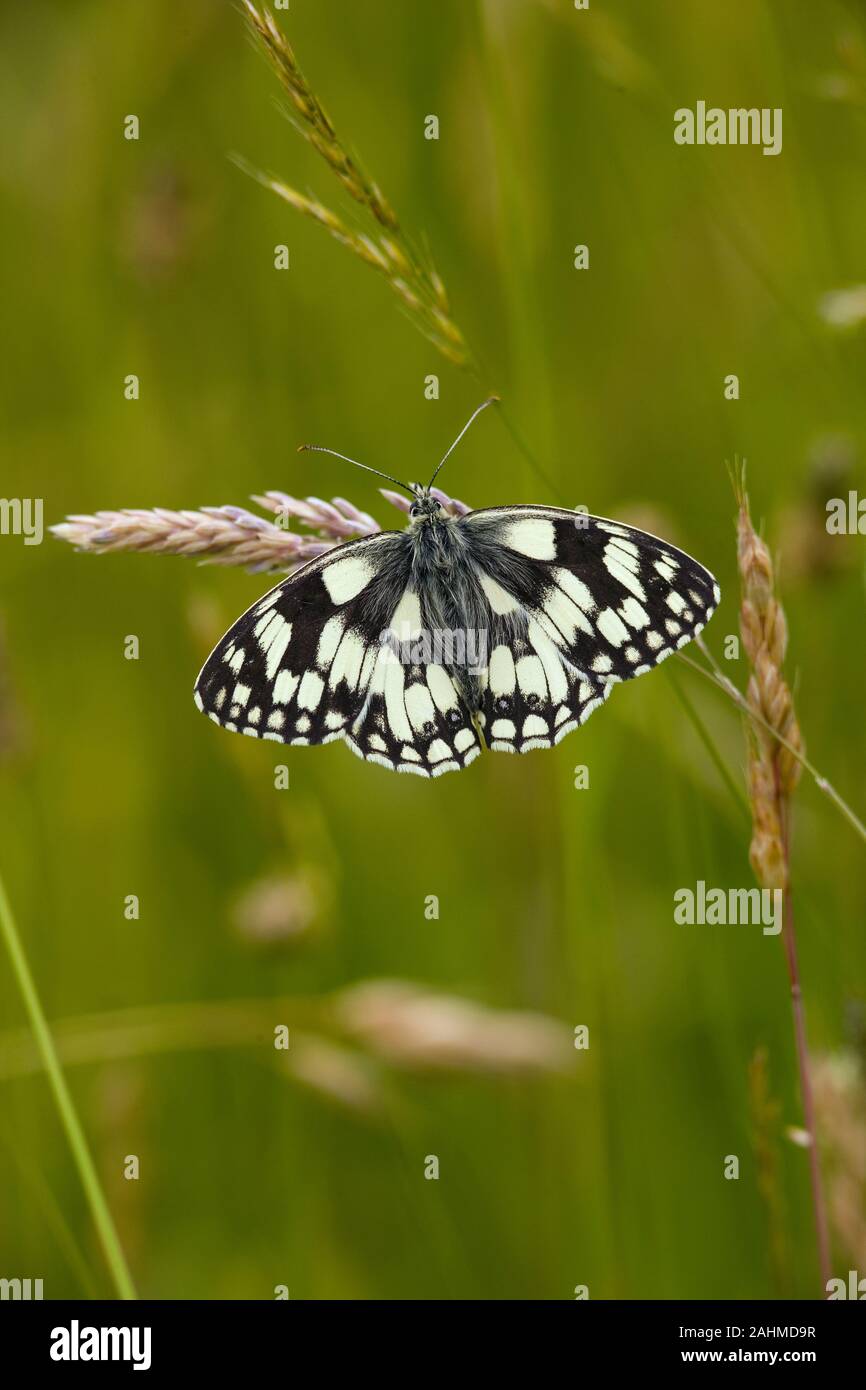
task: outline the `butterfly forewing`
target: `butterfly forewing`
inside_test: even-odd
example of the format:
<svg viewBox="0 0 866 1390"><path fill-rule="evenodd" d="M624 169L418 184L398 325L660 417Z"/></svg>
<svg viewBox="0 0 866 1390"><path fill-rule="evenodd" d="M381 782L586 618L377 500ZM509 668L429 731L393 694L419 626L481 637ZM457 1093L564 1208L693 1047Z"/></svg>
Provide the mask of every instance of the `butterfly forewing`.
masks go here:
<svg viewBox="0 0 866 1390"><path fill-rule="evenodd" d="M431 776L463 767L481 750L470 713L448 670L440 664L407 665L402 658L397 633L406 627L401 617L421 605L412 602L411 553L404 534L387 532L346 544L310 563L259 600L237 621L206 661L195 687L196 704L216 723L249 736L298 745L319 744L342 738L356 754L390 768Z"/></svg>
<svg viewBox="0 0 866 1390"><path fill-rule="evenodd" d="M473 512L461 522L471 539L470 548L491 613L491 650L480 701L481 721L489 747L507 752L551 746L580 724L606 699L613 684L646 672L700 633L719 602L719 591L711 574L688 555L648 534L616 522L554 508L514 506Z"/></svg>

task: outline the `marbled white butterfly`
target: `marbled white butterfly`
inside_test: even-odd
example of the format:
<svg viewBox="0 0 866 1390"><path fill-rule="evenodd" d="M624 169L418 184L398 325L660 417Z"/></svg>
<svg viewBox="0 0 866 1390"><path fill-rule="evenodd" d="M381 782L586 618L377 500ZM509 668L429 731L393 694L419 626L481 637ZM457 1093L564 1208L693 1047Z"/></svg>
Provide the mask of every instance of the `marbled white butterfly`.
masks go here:
<svg viewBox="0 0 866 1390"><path fill-rule="evenodd" d="M520 753L553 746L584 722L618 683L648 671L699 634L719 603L719 589L708 570L684 553L645 532L602 518L544 505L498 506L450 516L431 492L441 462L428 486L395 482L412 497L406 531L378 533L337 546L285 579L241 616L208 658L195 685L195 702L213 721L230 730L293 745L316 745L342 738L357 755L389 769L432 777L467 766L483 749ZM478 407L446 457L483 407Z"/></svg>

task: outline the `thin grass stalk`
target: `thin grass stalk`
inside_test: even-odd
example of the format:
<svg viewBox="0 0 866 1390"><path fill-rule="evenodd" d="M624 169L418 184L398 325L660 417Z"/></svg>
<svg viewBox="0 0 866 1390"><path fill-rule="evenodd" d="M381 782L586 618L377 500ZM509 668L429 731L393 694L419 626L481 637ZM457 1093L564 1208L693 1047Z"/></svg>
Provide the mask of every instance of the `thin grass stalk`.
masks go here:
<svg viewBox="0 0 866 1390"><path fill-rule="evenodd" d="M811 777L819 789L830 799L860 838L866 842L866 825L827 778L817 769L802 749L794 746L768 724L759 713L751 708L743 695L721 670L701 637L694 642L711 665L709 670L693 659L680 652L676 654L676 659L708 680L732 700L741 712L752 722L770 734L779 744L783 746Z"/></svg>
<svg viewBox="0 0 866 1390"><path fill-rule="evenodd" d="M809 1054L791 894L789 883L783 893L783 928L782 933L790 986L799 1078L805 1130L809 1136L808 1155L811 1193L822 1290L826 1298L832 1273L831 1249L825 1197L822 1179ZM790 866L788 834L786 830L785 839L786 866Z"/></svg>
<svg viewBox="0 0 866 1390"><path fill-rule="evenodd" d="M401 226L395 212L376 183L365 172L356 156L348 152L298 63L294 50L267 8L257 9L251 0L242 0L249 32L268 60L289 100L288 117L295 130L317 152L340 183L341 189L359 205L363 216L372 219L369 233L355 231L331 209L278 179L252 168L242 159L234 158L238 165L304 215L324 226L338 241L383 274L409 317L441 354L458 367L470 366L475 359L452 315L444 283L426 255L422 254Z"/></svg>
<svg viewBox="0 0 866 1390"><path fill-rule="evenodd" d="M13 972L57 1109L70 1148L118 1296L123 1301L135 1300L137 1295L113 1218L96 1170L83 1128L61 1067L52 1036L16 924L2 878L0 878L0 932L8 952Z"/></svg>
<svg viewBox="0 0 866 1390"><path fill-rule="evenodd" d="M741 469L733 478L737 504L737 555L741 581L740 632L750 671L746 703L761 715L770 731L748 726L749 784L753 823L750 860L760 887L783 893L782 937L790 989L800 1092L806 1133L811 1193L819 1264L824 1295L828 1292L831 1269L829 1230L821 1175L803 997L798 957L791 890L790 804L803 766L787 749L801 749L803 741L784 667L787 645L787 621L775 591L774 565L768 548L752 527L744 473ZM776 730L784 737L786 747L773 738Z"/></svg>

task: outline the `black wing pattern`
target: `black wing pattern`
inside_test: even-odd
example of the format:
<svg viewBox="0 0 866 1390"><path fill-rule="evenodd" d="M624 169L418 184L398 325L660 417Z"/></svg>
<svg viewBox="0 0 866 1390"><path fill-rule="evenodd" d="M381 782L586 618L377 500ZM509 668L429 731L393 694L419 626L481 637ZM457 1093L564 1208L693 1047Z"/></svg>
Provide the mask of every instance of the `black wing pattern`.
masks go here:
<svg viewBox="0 0 866 1390"><path fill-rule="evenodd" d="M205 663L196 685L195 702L215 723L250 736L299 745L344 740L357 755L391 769L431 777L467 766L481 751L479 732L493 751L524 752L557 744L607 699L614 684L645 673L701 633L721 597L712 574L685 553L646 533L614 521L551 507L512 506L481 510L447 523L455 529L433 543L436 561L424 561L425 538L389 531L345 544L316 559L261 598L232 627ZM419 640L438 630L477 637L473 666L429 651ZM442 545L452 545L447 562L442 562Z"/></svg>
<svg viewBox="0 0 866 1390"><path fill-rule="evenodd" d="M401 661L400 640L420 609L411 581L411 553L403 533L386 532L345 544L309 563L254 603L218 644L203 667L195 686L195 704L219 726L254 737L298 745L314 745L343 739L357 755L391 769L432 777L466 766L481 750L471 712L447 668L437 662L414 667Z"/></svg>
<svg viewBox="0 0 866 1390"><path fill-rule="evenodd" d="M511 506L476 511L462 519L490 613L489 654L478 701L479 719L488 746L499 751L522 752L553 745L579 725L608 697L613 685L649 671L700 633L719 603L720 593L712 574L690 556L651 535L618 522L556 508L533 506Z"/></svg>

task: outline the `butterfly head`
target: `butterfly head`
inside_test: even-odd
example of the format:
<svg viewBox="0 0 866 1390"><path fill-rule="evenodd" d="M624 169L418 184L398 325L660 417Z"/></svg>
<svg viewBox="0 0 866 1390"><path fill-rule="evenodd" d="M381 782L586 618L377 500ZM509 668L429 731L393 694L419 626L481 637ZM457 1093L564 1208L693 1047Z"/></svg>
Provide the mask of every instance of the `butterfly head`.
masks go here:
<svg viewBox="0 0 866 1390"><path fill-rule="evenodd" d="M441 504L428 488L423 487L419 484L411 484L412 500L409 510L410 523L413 527L419 525L444 519L446 515L445 511Z"/></svg>

